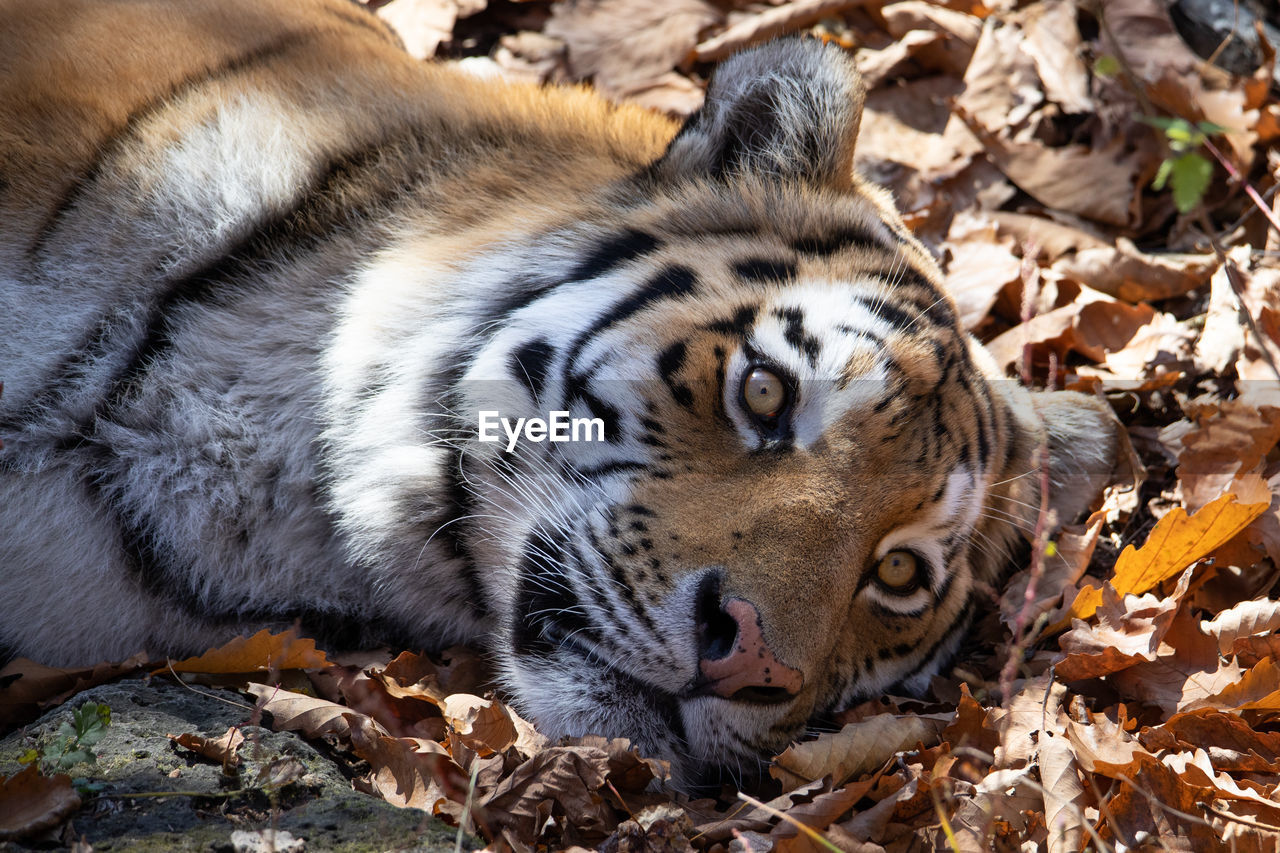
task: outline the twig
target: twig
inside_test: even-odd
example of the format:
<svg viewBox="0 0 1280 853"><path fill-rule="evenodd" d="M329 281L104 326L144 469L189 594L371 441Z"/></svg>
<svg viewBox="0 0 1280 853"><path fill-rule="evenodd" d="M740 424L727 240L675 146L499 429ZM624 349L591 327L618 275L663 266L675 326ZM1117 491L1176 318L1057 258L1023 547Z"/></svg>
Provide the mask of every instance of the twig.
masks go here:
<svg viewBox="0 0 1280 853"><path fill-rule="evenodd" d="M1223 167L1232 179L1243 186L1245 192L1267 219L1273 228L1280 234L1280 222L1261 195L1257 191L1209 139L1204 139L1204 145Z"/></svg>

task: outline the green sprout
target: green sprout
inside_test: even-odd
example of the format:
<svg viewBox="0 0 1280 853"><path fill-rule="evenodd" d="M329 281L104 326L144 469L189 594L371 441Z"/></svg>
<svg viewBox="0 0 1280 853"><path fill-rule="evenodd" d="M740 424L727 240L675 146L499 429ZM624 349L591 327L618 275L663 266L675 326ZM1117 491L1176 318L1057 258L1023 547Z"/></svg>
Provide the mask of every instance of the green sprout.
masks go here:
<svg viewBox="0 0 1280 853"><path fill-rule="evenodd" d="M1171 154L1162 161L1152 184L1153 189L1160 191L1168 184L1172 192L1174 203L1180 213L1186 214L1200 204L1209 185L1213 170L1212 162L1200 153L1210 135L1224 132L1225 128L1207 121L1193 123L1183 118L1141 117L1142 121L1163 131Z"/></svg>
<svg viewBox="0 0 1280 853"><path fill-rule="evenodd" d="M60 772L80 763L91 763L97 760L92 748L104 737L112 719L108 705L88 702L72 712L72 720L60 724L52 742L41 747L27 750L19 759L22 764L42 763L47 771Z"/></svg>

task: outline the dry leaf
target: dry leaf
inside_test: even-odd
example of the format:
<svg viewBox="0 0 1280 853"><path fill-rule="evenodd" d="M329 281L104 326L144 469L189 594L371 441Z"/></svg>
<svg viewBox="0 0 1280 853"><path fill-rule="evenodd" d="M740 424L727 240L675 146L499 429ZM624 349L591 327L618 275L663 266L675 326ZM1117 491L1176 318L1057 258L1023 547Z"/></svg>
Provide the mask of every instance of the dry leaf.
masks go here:
<svg viewBox="0 0 1280 853"><path fill-rule="evenodd" d="M1237 714L1213 708L1202 709L1176 714L1160 726L1142 729L1139 740L1150 750L1168 750L1177 751L1196 748L1205 749L1216 768L1238 772L1276 773L1280 769L1280 733L1255 731Z"/></svg>
<svg viewBox="0 0 1280 853"><path fill-rule="evenodd" d="M938 736L948 721L937 717L906 715L881 714L844 726L839 732L822 734L815 740L792 745L774 759L769 773L788 790L830 775L837 786L852 778L877 768L896 753L920 743L928 745L938 742Z"/></svg>
<svg viewBox="0 0 1280 853"><path fill-rule="evenodd" d="M243 689L258 699L258 709L272 714L275 730L298 731L310 738L332 733L344 738L350 736L350 718L368 719L345 706L325 700L285 690L270 685L250 684Z"/></svg>
<svg viewBox="0 0 1280 853"><path fill-rule="evenodd" d="M393 28L401 39L407 51L417 59L426 59L434 56L439 45L450 40L458 17L467 17L483 10L487 4L487 0L392 0L377 10L377 14Z"/></svg>
<svg viewBox="0 0 1280 853"><path fill-rule="evenodd" d="M1014 253L1012 239L999 237L997 222L981 214L963 211L954 218L943 247L949 257L946 267L946 290L955 299L963 326L971 331L985 319L1002 288L1021 279L1022 259Z"/></svg>
<svg viewBox="0 0 1280 853"><path fill-rule="evenodd" d="M34 720L44 708L55 706L81 691L135 672L147 665L148 657L144 654L139 654L121 663L103 663L87 668L58 668L45 666L24 658L13 659L0 670L0 732Z"/></svg>
<svg viewBox="0 0 1280 853"><path fill-rule="evenodd" d="M57 826L77 811L82 803L72 785L71 777L64 774L47 777L40 774L33 764L14 775L0 778L0 842L30 837Z"/></svg>
<svg viewBox="0 0 1280 853"><path fill-rule="evenodd" d="M299 637L293 628L276 635L265 629L249 637L236 638L224 645L196 657L170 663L168 667L156 670L156 674L171 669L176 672L229 674L296 669L321 669L328 665L325 655L316 649L315 640Z"/></svg>
<svg viewBox="0 0 1280 853"><path fill-rule="evenodd" d="M353 749L373 767L370 782L374 792L395 806L418 808L433 814L440 800L449 799L464 802L469 778L440 745L433 741L419 740L392 737L370 720L362 718L352 718L350 733Z"/></svg>
<svg viewBox="0 0 1280 853"><path fill-rule="evenodd" d="M239 747L245 742L245 737L238 727L232 725L222 737L212 738L192 733L185 733L179 736L167 735L171 740L183 747L219 763L228 768L237 767L242 762L238 754Z"/></svg>
<svg viewBox="0 0 1280 853"><path fill-rule="evenodd" d="M1253 601L1241 602L1230 609L1219 614L1211 620L1201 622L1201 629L1210 636L1217 638L1220 652L1225 656L1231 653L1238 639L1258 634L1274 632L1280 625L1280 602L1265 599Z"/></svg>
<svg viewBox="0 0 1280 853"><path fill-rule="evenodd" d="M445 698L441 708L445 719L466 744L486 756L490 754L504 752L516 742L518 733L512 717L501 703L468 694L454 694Z"/></svg>
<svg viewBox="0 0 1280 853"><path fill-rule="evenodd" d="M1159 521L1141 548L1127 546L1117 561L1111 583L1119 594L1139 594L1172 577L1206 556L1245 528L1267 508L1267 503L1239 504L1234 495L1225 495L1189 517L1181 508L1175 508ZM1074 618L1087 619L1093 615L1102 601L1102 590L1087 585L1078 594L1069 614Z"/></svg>
<svg viewBox="0 0 1280 853"><path fill-rule="evenodd" d="M661 0L640 4L619 0L580 0L571 4L555 4L544 33L567 44L569 68L574 79L592 79L601 92L614 99L628 98L645 93L652 99L655 89L668 89L670 94L683 94L678 112L691 113L701 102L701 91L690 85L682 91L673 72L692 52L702 31L720 21L721 11L704 0Z"/></svg>

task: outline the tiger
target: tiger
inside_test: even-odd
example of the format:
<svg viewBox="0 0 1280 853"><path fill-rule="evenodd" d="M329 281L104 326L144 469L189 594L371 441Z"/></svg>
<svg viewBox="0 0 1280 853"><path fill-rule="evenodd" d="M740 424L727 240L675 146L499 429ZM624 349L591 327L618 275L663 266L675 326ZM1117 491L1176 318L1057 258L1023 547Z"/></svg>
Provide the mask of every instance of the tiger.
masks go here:
<svg viewBox="0 0 1280 853"><path fill-rule="evenodd" d="M919 694L950 660L1043 510L1067 521L1093 502L1109 474L1116 441L1109 405L1081 392L1031 390L1011 380L961 324L935 257L905 226L888 192L860 178L853 160L865 91L851 58L839 47L796 35L740 51L713 71L703 107L682 122L576 88L511 82L409 57L387 25L350 0L5 0L0 52L0 636L6 654L59 665L198 652L248 632L297 624L326 648L476 646L493 659L501 692L547 736L618 736L671 763L672 785L692 787L753 769L835 711L894 691Z"/></svg>

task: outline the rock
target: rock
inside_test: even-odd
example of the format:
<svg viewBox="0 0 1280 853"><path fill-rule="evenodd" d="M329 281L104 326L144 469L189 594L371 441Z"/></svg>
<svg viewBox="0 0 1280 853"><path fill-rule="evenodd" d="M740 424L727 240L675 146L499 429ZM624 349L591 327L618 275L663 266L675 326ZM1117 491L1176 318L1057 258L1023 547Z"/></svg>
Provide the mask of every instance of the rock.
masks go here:
<svg viewBox="0 0 1280 853"><path fill-rule="evenodd" d="M204 688L194 689L165 682L130 680L89 689L25 728L0 740L0 774L11 775L22 768L16 759L30 747L51 742L59 725L71 718L72 710L90 701L108 705L112 722L94 748L97 760L72 766L67 772L89 790L69 829L38 841L40 849L64 849L77 838L96 851L198 851L202 853L232 853L273 849L268 831L274 831L274 849L319 851L454 850L457 831L421 810L397 808L354 789L335 763L294 733L279 733L248 724L252 704L238 693ZM241 765L227 774L221 765L175 745L167 736L194 733L220 738L232 726L239 726L247 741L240 749ZM13 842L0 843L0 853L30 849ZM464 850L482 846L472 837L463 837Z"/></svg>

